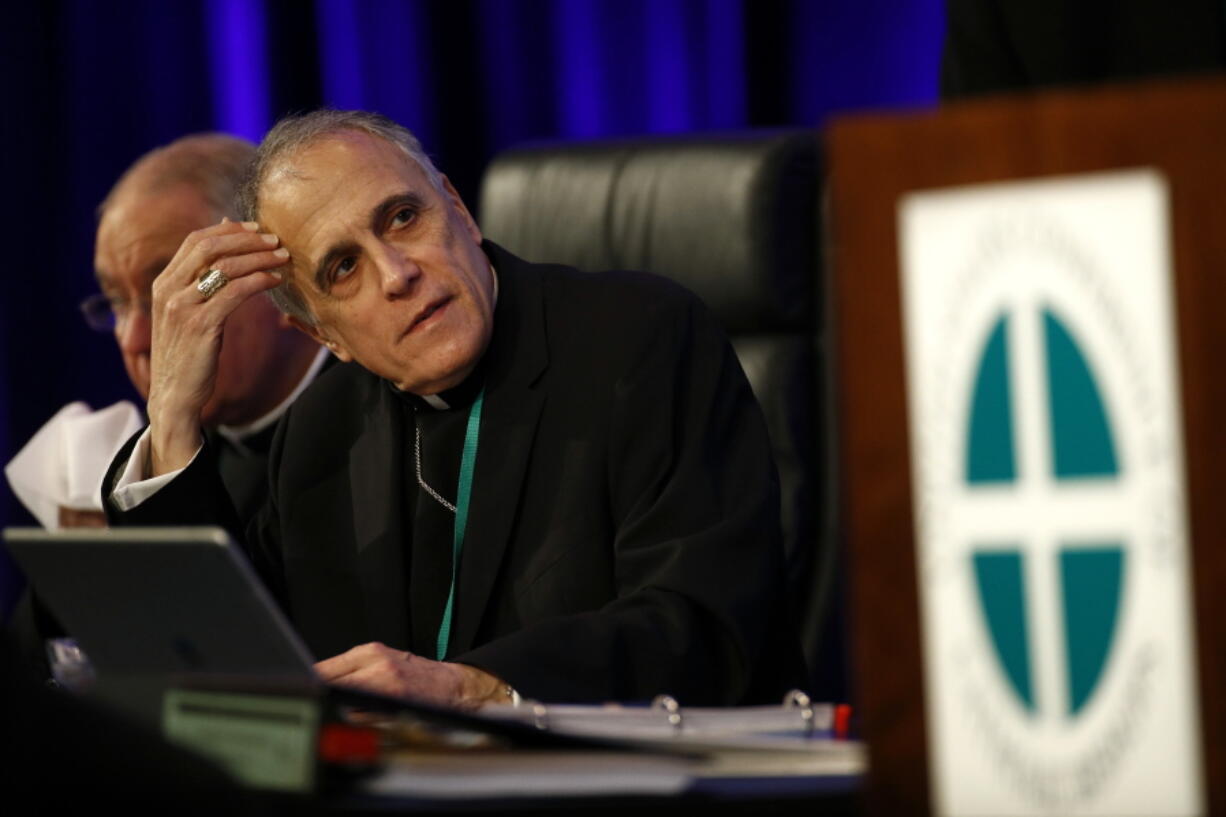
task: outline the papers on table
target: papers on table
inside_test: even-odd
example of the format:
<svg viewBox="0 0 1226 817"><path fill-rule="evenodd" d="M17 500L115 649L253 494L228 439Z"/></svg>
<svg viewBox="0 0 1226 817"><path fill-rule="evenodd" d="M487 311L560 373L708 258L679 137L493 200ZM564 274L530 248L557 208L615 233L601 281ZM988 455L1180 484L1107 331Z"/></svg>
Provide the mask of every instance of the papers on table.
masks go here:
<svg viewBox="0 0 1226 817"><path fill-rule="evenodd" d="M717 741L721 739L801 739L833 736L835 708L833 704L806 704L801 706L697 707L662 706L582 705L541 705L528 702L518 707L505 706L487 707L482 714L495 719L518 721L557 733L624 739L678 739Z"/></svg>
<svg viewBox="0 0 1226 817"><path fill-rule="evenodd" d="M788 778L799 781L844 780L850 788L866 770L866 755L861 742L830 738L835 707L824 704L784 707L699 708L619 706L536 705L529 703L518 707L502 706L484 708L479 715L492 721L529 724L552 734L592 739L597 748L568 751L529 750L454 752L400 752L389 758L386 767L362 786L363 792L440 799L486 797L546 797L673 794L707 785L702 781L744 781Z"/></svg>
<svg viewBox="0 0 1226 817"><path fill-rule="evenodd" d="M663 757L640 753L595 751L573 752L519 750L493 753L410 753L394 758L382 772L362 785L363 793L445 799L453 798L636 795L669 795L684 791L692 782L692 762L682 757Z"/></svg>

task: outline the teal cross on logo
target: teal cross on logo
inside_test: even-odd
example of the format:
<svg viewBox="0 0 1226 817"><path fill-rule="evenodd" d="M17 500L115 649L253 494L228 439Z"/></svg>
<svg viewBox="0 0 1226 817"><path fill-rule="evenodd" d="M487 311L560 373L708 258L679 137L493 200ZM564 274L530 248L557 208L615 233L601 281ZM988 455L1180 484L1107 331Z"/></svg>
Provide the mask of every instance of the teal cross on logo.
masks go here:
<svg viewBox="0 0 1226 817"><path fill-rule="evenodd" d="M1075 717L1091 698L1103 674L1117 628L1125 562L1122 540L1103 528L1103 519L1111 519L1110 503L1120 501L1112 489L1122 473L1109 420L1093 370L1071 332L1049 307L1019 313L1019 322L1004 313L994 322L978 361L966 434L965 480L975 496L980 529L971 555L978 599L997 660L1013 694L1029 713L1058 710ZM1035 597L1060 599L1056 611L1034 603ZM1035 593L1039 587L1059 587L1054 596Z"/></svg>

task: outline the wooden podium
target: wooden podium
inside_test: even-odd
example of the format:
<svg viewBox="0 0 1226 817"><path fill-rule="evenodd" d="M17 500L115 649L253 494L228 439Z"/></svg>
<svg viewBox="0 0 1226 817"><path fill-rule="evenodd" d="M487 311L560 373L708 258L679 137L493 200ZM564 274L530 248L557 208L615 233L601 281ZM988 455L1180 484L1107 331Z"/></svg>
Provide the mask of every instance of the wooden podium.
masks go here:
<svg viewBox="0 0 1226 817"><path fill-rule="evenodd" d="M932 738L925 667L922 602L917 566L913 447L910 428L904 292L900 279L900 205L911 193L1143 169L1161 179L1167 192L1173 325L1185 495L1190 618L1194 635L1190 685L1198 693L1199 811L1226 815L1226 488L1226 79L1207 78L981 100L918 113L858 116L833 123L828 135L830 177L829 248L843 526L852 577L853 662L861 729L870 749L868 812L875 814L921 814L934 809ZM1138 711L1182 693L1156 686L1137 696ZM1104 764L1123 764L1132 750L1118 734L1117 754L1099 759ZM1074 814L1087 803L1066 790L1067 810ZM1052 730L1081 728L1068 717ZM1048 812L1065 812L1055 799ZM987 707L990 717L1010 715ZM1126 570L1146 567L1135 560Z"/></svg>

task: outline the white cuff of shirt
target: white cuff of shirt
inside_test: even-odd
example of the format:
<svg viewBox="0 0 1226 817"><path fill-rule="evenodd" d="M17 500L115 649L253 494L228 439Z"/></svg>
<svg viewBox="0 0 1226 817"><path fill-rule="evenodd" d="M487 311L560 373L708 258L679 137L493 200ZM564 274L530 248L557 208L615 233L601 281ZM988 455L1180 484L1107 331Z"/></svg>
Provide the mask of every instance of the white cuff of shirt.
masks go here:
<svg viewBox="0 0 1226 817"><path fill-rule="evenodd" d="M150 429L146 428L134 447L124 468L112 488L110 500L118 510L129 511L136 507L152 496L184 470L183 468L152 478L147 478L145 472L145 463L149 460ZM203 445L194 453L189 466L199 454Z"/></svg>

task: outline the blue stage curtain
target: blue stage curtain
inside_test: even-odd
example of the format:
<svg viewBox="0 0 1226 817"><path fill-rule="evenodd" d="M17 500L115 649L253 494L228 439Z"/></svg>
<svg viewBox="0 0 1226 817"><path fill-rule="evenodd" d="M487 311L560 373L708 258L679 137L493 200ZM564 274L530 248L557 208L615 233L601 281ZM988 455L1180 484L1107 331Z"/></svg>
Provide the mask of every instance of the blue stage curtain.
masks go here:
<svg viewBox="0 0 1226 817"><path fill-rule="evenodd" d="M468 202L473 202L483 167L495 153L518 142L777 126L819 126L832 111L935 102L944 13L942 0L320 0L59 0L8 4L0 31L4 89L3 152L9 199L5 232L9 246L0 305L0 461L7 462L52 412L71 400L84 399L96 408L133 395L112 339L86 330L75 304L96 289L91 275L95 208L119 173L138 155L189 131L224 130L256 140L278 116L323 105L380 110L413 129ZM0 525L32 523L6 486L0 492ZM0 616L10 605L18 579L0 553Z"/></svg>

